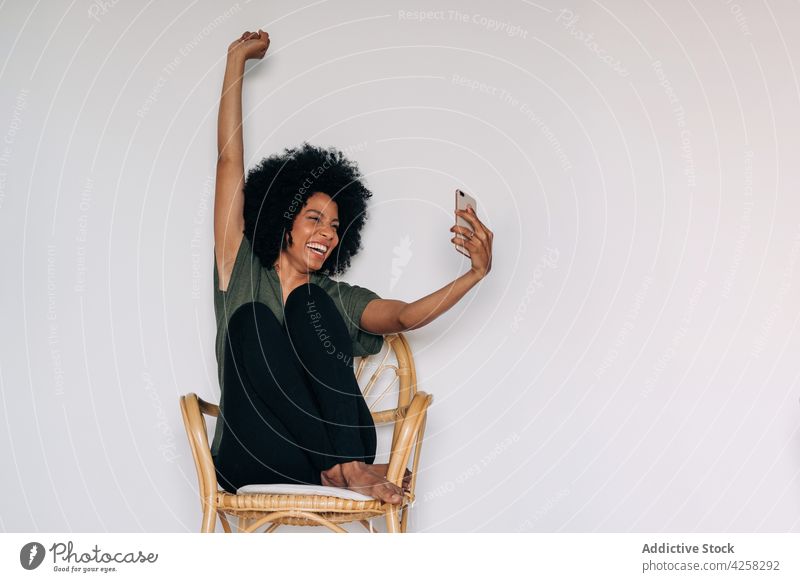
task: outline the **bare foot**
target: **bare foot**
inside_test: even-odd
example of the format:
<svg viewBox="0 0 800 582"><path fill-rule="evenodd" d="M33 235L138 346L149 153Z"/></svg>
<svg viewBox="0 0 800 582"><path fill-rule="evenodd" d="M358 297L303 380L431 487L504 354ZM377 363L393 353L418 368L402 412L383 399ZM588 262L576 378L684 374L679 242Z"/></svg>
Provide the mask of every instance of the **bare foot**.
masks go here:
<svg viewBox="0 0 800 582"><path fill-rule="evenodd" d="M328 486L343 487L375 498L386 503L395 504L401 504L403 497L403 493L401 489L385 479L385 475L381 475L376 471L369 468L371 466L359 461L346 462L321 472L321 484Z"/></svg>
<svg viewBox="0 0 800 582"><path fill-rule="evenodd" d="M388 471L389 465L388 463L383 463L379 464L367 464L367 467L378 473L380 475L384 477L386 476ZM410 470L406 467L402 482L403 489L408 490L410 487L411 476L412 474Z"/></svg>
<svg viewBox="0 0 800 582"><path fill-rule="evenodd" d="M335 465L329 469L321 472L321 482L324 486L341 487L346 487L346 482L341 470L341 465ZM378 464L365 464L366 467L382 477L386 477L389 466L388 462ZM402 486L404 491L410 490L411 471L406 467L402 482Z"/></svg>
<svg viewBox="0 0 800 582"><path fill-rule="evenodd" d="M321 483L325 486L338 487L342 488L346 487L346 482L342 473L341 464L337 464L327 470L324 470L320 473L321 477Z"/></svg>

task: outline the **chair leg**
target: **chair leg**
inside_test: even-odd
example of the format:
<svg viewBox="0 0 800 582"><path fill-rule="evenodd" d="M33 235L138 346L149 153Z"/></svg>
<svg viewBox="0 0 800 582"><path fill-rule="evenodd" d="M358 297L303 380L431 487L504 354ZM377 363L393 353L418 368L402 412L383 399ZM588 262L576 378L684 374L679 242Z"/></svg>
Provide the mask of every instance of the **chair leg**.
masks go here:
<svg viewBox="0 0 800 582"><path fill-rule="evenodd" d="M237 533L241 533L245 532L249 525L250 520L244 517L238 515L237 520Z"/></svg>
<svg viewBox="0 0 800 582"><path fill-rule="evenodd" d="M216 512L210 505L206 505L204 509L202 521L201 526L201 533L214 533L216 524Z"/></svg>
<svg viewBox="0 0 800 582"><path fill-rule="evenodd" d="M400 529L401 533L406 533L408 520L408 516L410 508L410 505L405 505L402 512L402 517L400 521Z"/></svg>
<svg viewBox="0 0 800 582"><path fill-rule="evenodd" d="M225 533L232 533L232 531L229 523L225 513L221 511L218 511L218 515Z"/></svg>
<svg viewBox="0 0 800 582"><path fill-rule="evenodd" d="M387 533L400 533L400 525L398 517L398 510L396 506L392 506L386 514L387 526Z"/></svg>

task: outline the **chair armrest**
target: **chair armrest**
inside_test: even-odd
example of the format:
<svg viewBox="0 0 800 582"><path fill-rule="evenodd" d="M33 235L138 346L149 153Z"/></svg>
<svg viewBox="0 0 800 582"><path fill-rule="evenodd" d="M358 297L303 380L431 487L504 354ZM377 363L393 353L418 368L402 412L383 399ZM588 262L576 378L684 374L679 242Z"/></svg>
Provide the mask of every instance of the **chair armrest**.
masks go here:
<svg viewBox="0 0 800 582"><path fill-rule="evenodd" d="M410 405L374 412L372 412L372 417L373 421L376 425L394 422L405 417Z"/></svg>
<svg viewBox="0 0 800 582"><path fill-rule="evenodd" d="M198 403L201 413L211 416L215 417L219 417L220 411L218 405L204 401L204 400L198 397L197 398Z"/></svg>
<svg viewBox="0 0 800 582"><path fill-rule="evenodd" d="M419 390L415 395L408 407L404 407L403 420L396 443L390 455L390 461L386 479L399 486L404 475L404 471L408 463L412 448L420 434L420 430L426 418L427 409L433 400L433 396ZM422 445L418 441L417 446Z"/></svg>

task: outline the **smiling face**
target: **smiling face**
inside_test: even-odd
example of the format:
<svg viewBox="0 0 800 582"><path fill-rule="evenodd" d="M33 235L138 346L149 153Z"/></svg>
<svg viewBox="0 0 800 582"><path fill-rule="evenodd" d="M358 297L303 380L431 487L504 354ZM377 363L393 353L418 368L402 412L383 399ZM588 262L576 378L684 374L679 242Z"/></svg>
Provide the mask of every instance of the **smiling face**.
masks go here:
<svg viewBox="0 0 800 582"><path fill-rule="evenodd" d="M292 267L300 272L311 272L319 270L331 254L339 241L338 230L339 226L338 205L326 194L322 192L315 192L308 199L305 206L295 216L291 232L290 244L281 253L279 260L285 265L287 261Z"/></svg>

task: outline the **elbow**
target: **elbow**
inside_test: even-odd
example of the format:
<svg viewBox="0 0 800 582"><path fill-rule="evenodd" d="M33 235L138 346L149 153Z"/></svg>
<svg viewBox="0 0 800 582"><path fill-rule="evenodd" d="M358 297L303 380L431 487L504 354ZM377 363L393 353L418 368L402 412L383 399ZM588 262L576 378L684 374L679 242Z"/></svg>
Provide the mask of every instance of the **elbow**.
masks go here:
<svg viewBox="0 0 800 582"><path fill-rule="evenodd" d="M397 331L401 333L408 332L423 326L425 322L415 321L409 321L408 316L404 316L402 310L397 319Z"/></svg>

